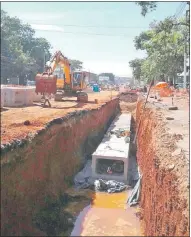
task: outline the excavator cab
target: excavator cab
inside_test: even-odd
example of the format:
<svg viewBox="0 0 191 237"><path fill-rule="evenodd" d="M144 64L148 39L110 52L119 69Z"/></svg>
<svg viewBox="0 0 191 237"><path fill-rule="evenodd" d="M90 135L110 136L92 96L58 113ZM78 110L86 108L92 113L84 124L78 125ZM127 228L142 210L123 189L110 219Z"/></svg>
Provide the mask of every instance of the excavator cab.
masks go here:
<svg viewBox="0 0 191 237"><path fill-rule="evenodd" d="M81 91L85 88L84 86L85 76L84 72L80 71L77 71L73 73L73 88L75 91L79 90L77 91Z"/></svg>
<svg viewBox="0 0 191 237"><path fill-rule="evenodd" d="M81 73L73 73L73 88L80 88L81 86Z"/></svg>

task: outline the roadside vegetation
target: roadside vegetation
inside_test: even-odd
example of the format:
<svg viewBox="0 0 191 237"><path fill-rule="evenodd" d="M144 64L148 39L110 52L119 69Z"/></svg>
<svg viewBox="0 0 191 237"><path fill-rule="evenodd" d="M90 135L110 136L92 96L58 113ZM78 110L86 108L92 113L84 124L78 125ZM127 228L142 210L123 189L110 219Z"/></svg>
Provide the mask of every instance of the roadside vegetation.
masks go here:
<svg viewBox="0 0 191 237"><path fill-rule="evenodd" d="M176 77L177 73L182 73L184 68L184 49L186 40L188 40L189 32L189 24L185 18L177 19L174 17L169 17L159 22L154 22L150 24L150 29L141 33L134 40L134 45L137 50L141 50L145 52L147 56L144 58L136 58L130 61L129 64L133 71L133 75L136 80L141 81L151 81L152 79L159 78L165 82L169 78L171 82ZM187 55L189 52L189 47L187 47Z"/></svg>

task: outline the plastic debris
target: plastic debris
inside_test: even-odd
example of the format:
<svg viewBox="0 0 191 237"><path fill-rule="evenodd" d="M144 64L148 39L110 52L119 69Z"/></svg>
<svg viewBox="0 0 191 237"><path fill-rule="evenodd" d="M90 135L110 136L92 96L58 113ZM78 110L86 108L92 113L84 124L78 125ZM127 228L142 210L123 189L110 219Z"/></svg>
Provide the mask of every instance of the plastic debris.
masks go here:
<svg viewBox="0 0 191 237"><path fill-rule="evenodd" d="M118 138L126 136L126 137L130 137L130 131L128 131L124 129L118 129L114 131L110 131L111 134L115 134Z"/></svg>
<svg viewBox="0 0 191 237"><path fill-rule="evenodd" d="M121 192L127 189L129 187L122 182L118 182L113 180L105 181L107 180L98 179L100 180L95 180L94 184L95 186L95 190L98 191L104 191L110 193L114 193Z"/></svg>
<svg viewBox="0 0 191 237"><path fill-rule="evenodd" d="M141 186L141 180L142 176L140 176L134 188L131 193L130 197L128 198L127 203L130 205L128 206L133 206L138 204L140 196Z"/></svg>
<svg viewBox="0 0 191 237"><path fill-rule="evenodd" d="M74 177L74 183L76 188L79 188L84 189L89 188L94 185L94 180L96 180L92 178L92 172L91 163L92 163L90 159L86 164L84 168Z"/></svg>

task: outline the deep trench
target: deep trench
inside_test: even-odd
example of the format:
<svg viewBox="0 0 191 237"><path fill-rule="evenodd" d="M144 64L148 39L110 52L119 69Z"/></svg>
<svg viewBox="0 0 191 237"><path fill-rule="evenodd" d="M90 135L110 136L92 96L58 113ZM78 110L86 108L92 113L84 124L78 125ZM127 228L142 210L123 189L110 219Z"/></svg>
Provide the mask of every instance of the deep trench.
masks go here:
<svg viewBox="0 0 191 237"><path fill-rule="evenodd" d="M52 199L51 197L47 197L45 206L37 212L33 219L33 222L37 228L44 232L48 236L56 235L63 236L70 236L75 227L75 223L76 219L84 208L85 207L87 208L93 201L93 197L95 194L94 186L88 188L90 192L90 195L86 189L82 190L79 195L79 190L72 190L72 196L70 190L74 185L71 180L69 191L68 190L64 193L60 194L58 199ZM130 186L132 190L137 182L138 172L138 166L136 156L137 148L137 144L133 142L135 137L136 129L136 124L135 117L131 116L130 139L129 155L128 168L128 186ZM79 170L83 169L87 161L92 159L91 155L96 149L100 143L105 133L114 119L118 116L124 112L120 108L115 117L110 118L104 129L104 132L101 132L101 135L96 137L92 136L87 138L83 146L84 148L85 159L79 168ZM67 207L72 205L77 202L79 207L75 207L78 211L76 215L74 216ZM78 230L76 235L81 235L80 230ZM81 221L81 226L83 223L83 218ZM63 210L66 208L67 211ZM106 199L107 202L107 196Z"/></svg>
<svg viewBox="0 0 191 237"><path fill-rule="evenodd" d="M105 133L114 119L123 112L120 108L118 103L114 111L105 124L102 124L102 129L99 131L94 131L85 138L81 144L80 152L81 162L77 164L77 166L71 176L64 178L64 182L67 186L63 191L61 190L55 195L51 192L44 194L41 202L43 201L43 205L38 205L31 214L32 214L32 227L22 228L18 217L16 221L8 215L6 217L10 220L1 224L1 233L6 236L10 235L25 235L29 236L34 235L45 235L50 236L54 235L58 236L66 236L70 235L73 229L76 218L83 209L86 206L92 203L94 194L94 187L90 188L90 195L86 189L81 194L77 191L71 192L70 190L73 186L73 180L74 176L79 170L83 168L87 161L91 159L91 155L96 149L102 140ZM47 124L46 128L41 131L37 132L37 135L42 137L34 141L30 142L27 140L23 140L17 145L18 141L15 142L17 143L5 145L2 153L4 157L8 156L10 158L4 160L8 161L3 164L2 168L6 170L7 169L6 173L9 172L13 172L18 166L18 164L24 165L24 161L23 159L28 153L28 149L36 150L36 146L42 146L42 138L48 142L43 136L43 132L46 138L51 139L57 134L64 119L56 119L48 124ZM135 121L132 116L131 127L130 148L130 152L128 169L136 169L137 164L136 161L136 145L132 144L135 132ZM11 208L10 203L6 201L7 193L10 190L3 191L3 203L2 208L4 208L5 204ZM75 204L76 202L78 203L75 214L68 210L68 206ZM131 176L131 172L128 172L129 185L134 186L136 182ZM65 137L69 136L71 126L70 125L64 134ZM16 214L16 209L15 211L15 215L21 215L21 223L23 219L23 213ZM36 192L36 195L43 193L43 189ZM15 199L9 201L19 202L16 195ZM75 114L69 119L75 121ZM55 131L51 130L51 125L56 127ZM68 151L66 156L70 157L70 152ZM31 155L34 157L41 153L34 154ZM51 177L49 177L47 182L51 182ZM47 138L46 131L50 130ZM15 154L13 149L17 149ZM47 184L43 182L41 186ZM82 116L80 112L78 116ZM42 177L42 173L38 175ZM11 209L15 210L15 206ZM22 230L18 229L18 225ZM20 202L23 203L22 198ZM4 218L6 214L3 213ZM56 173L52 174L56 176ZM3 175L3 181L5 180ZM6 184L6 190L8 185ZM64 144L67 146L68 143ZM49 168L47 171L50 172ZM11 180L11 185L13 184ZM18 209L19 213L20 209Z"/></svg>
<svg viewBox="0 0 191 237"><path fill-rule="evenodd" d="M87 190L82 190L81 194L78 194L78 190L76 190L71 194L69 190L64 193L60 194L58 199L52 199L51 196L47 196L45 203L45 207L39 210L33 218L33 222L36 227L42 231L48 236L56 235L66 236L70 236L71 233L75 226L75 222L77 217L79 213L76 216L73 215L68 211L63 210L74 203L78 202L78 206L80 206L80 213L83 209L92 203L92 199L95 191L93 186L88 188L91 190L91 195L88 194ZM134 118L132 116L131 125L130 148L129 156L128 175L128 185L133 188L138 180L132 177L137 176L138 171L138 167L136 157L136 153L137 149L136 144L133 143L134 138L136 129L136 123ZM88 151L95 151L101 141L102 135L96 139L95 137L90 137L86 140L84 148L86 156L85 160L81 166L80 166L79 170L83 168L87 161L92 159ZM114 118L113 118L109 122L106 127L106 132L109 127L111 123ZM70 184L73 188L73 184L72 180ZM117 115L118 117L121 113L121 110ZM131 171L133 168L134 175L133 175ZM79 207L76 208L79 212ZM77 233L80 235L80 232ZM83 220L80 221L83 222Z"/></svg>
<svg viewBox="0 0 191 237"><path fill-rule="evenodd" d="M73 157L75 166L69 172L70 175L65 175L60 181L60 177L56 172L58 168L55 161L53 164L49 157L45 164L45 170L48 174L47 178L43 180L43 174L36 171L35 176L39 176L43 181L33 181L29 186L38 185L38 189L32 194L32 198L27 199L27 188L26 193L20 200L12 190L15 185L12 180L7 184L4 175L2 184L6 191L3 190L2 212L6 221L2 217L1 231L2 235L6 236L11 235L44 236L69 236L74 228L76 219L80 212L87 206L92 203L95 192L93 188L88 190L81 190L78 192L73 189L73 179L75 174L81 169L87 161L91 159L91 155L96 149L114 118L121 113L132 112L131 128L130 147L129 164L128 169L138 172L138 163L143 167L144 160L140 161L140 157L144 157L140 152L145 152L147 160L150 159L152 164L154 158L152 144L147 144L147 140L142 138L143 134L138 137L138 142L143 141L149 148L137 147L137 143L133 144L137 123L135 115L135 110L137 107L136 100L123 94L120 99L120 105L121 111L117 105L116 110L105 123L101 125L101 130L99 131L92 129L91 134L87 133L87 137L83 141L76 155L71 155L72 150L65 150L65 158ZM164 225L171 227L163 229L163 215L156 213L155 206L161 196L152 196L152 188L156 188L161 184L156 184L148 179L150 183L147 192L150 192L150 196L154 200L152 204L144 198L148 193L143 193L141 188L141 200L140 204L141 210L137 213L141 222L145 222L143 231L145 236L156 236L158 235L169 236L177 230L176 224L173 223L173 219L164 219ZM19 168L17 168L17 173L20 174L22 165L24 165L24 161L22 157L31 152L37 145L42 146L40 139L29 145L30 152L27 147L24 154L18 152L17 157L13 151L10 156L7 155L9 161L11 156L15 158L13 165L8 164L5 171L6 178L8 172L14 172L16 166L19 161ZM45 159L47 156L46 152L48 145L52 144L52 137L56 137L63 121L58 120L56 127L42 138L50 139L42 148ZM176 217L178 209L179 215L177 219L181 221L179 229L184 236L187 236L188 230L187 220L183 215L178 206L175 215ZM58 138L62 136L75 136L74 132L70 132L72 125L67 128L63 127L64 131ZM142 132L150 140L152 131L147 128L149 123L148 121ZM131 172L128 172L129 185L133 188L137 181L133 177ZM29 211L25 206L25 209L20 208L16 215L15 204L21 205L25 202L30 205ZM149 170L145 169L141 170L144 176L148 176L147 172L153 172L153 167L148 166ZM56 177L54 182L58 182L58 189L54 188L55 183L51 185L51 177ZM168 200L165 200L165 207L164 212L168 217ZM35 200L38 195L40 197L37 206L34 202L29 203L34 198ZM66 163L61 167L68 166L64 169L69 171L70 163ZM30 216L32 216L32 224L26 227L26 223L30 223L31 219L26 219ZM154 214L159 223L151 219ZM31 153L32 157L36 157L38 153ZM91 115L89 119L95 119L95 115ZM54 153L49 155L54 155L56 161L56 152L54 149ZM147 182L144 182L144 192L147 185ZM23 152L24 148L22 146L18 150ZM75 122L75 113L71 119ZM25 174L25 178L29 179L29 174ZM17 189L21 192L21 187L17 185ZM76 124L80 121L81 117L78 117ZM51 170L50 165L57 167ZM66 141L65 146L71 146ZM33 210L36 205L37 209L31 211L31 206ZM82 128L88 124L81 124ZM175 225L175 229L168 229ZM172 216L174 215L172 207L171 207ZM151 116L149 111L146 116ZM81 142L80 137L76 142ZM139 149L139 161L137 159ZM164 177L164 171L160 172ZM16 218L11 219L13 216L12 212ZM21 223L17 222L20 217ZM26 179L27 187L29 182ZM166 181L171 184L173 181ZM171 198L169 203L173 203ZM12 206L8 210L7 206ZM160 229L157 224L161 225ZM80 162L76 160L80 158ZM160 178L158 174L155 176ZM22 214L26 212L26 216ZM18 180L18 183L22 182ZM161 209L161 206L157 206ZM154 221L154 225L151 223Z"/></svg>

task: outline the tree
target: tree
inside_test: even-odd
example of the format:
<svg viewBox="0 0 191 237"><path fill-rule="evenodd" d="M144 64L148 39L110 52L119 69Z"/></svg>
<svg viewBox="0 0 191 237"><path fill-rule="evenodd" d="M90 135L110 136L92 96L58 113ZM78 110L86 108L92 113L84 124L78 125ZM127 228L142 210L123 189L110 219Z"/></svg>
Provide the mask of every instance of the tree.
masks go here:
<svg viewBox="0 0 191 237"><path fill-rule="evenodd" d="M29 48L30 54L30 56L36 61L37 67L38 72L43 72L45 63L50 60L51 55L50 51L51 47L50 43L44 38L34 38L31 43L32 43L30 49Z"/></svg>
<svg viewBox="0 0 191 237"><path fill-rule="evenodd" d="M141 74L142 76L141 71L141 67L144 61L144 59L133 59L135 60L131 60L129 63L129 64L133 71L133 76L136 80L140 81L141 79Z"/></svg>
<svg viewBox="0 0 191 237"><path fill-rule="evenodd" d="M141 76L145 78L146 80L150 80L154 77L161 78L161 77L167 80L167 78L173 79L177 73L183 72L183 67L184 59L183 61L184 50L184 46L185 34L186 26L179 24L183 19L177 21L173 18L167 18L163 21L157 22L153 22L148 31L142 32L139 36L135 37L135 48L138 50L144 50L147 54L147 58L142 62L141 67Z"/></svg>
<svg viewBox="0 0 191 237"><path fill-rule="evenodd" d="M69 60L71 65L71 70L73 71L78 70L82 70L83 66L83 62L82 62L78 60L69 59L71 60Z"/></svg>
<svg viewBox="0 0 191 237"><path fill-rule="evenodd" d="M44 53L45 51L48 59L51 56L49 51L51 46L46 39L40 38L35 38L34 35L35 31L27 24L23 24L18 18L14 17L9 17L5 11L1 10L1 78L3 82L7 82L7 78L16 77L20 77L20 83L24 85L24 80L30 75L35 75L38 71L42 71L44 66Z"/></svg>
<svg viewBox="0 0 191 237"><path fill-rule="evenodd" d="M43 72L44 70L45 63L50 60L51 55L50 51L51 47L50 43L44 38L35 38L35 32L29 24L24 24L17 18L8 16L5 11L1 10L1 77L2 83L7 83L7 79L13 77L19 77L20 84L24 84L26 79L34 80L35 76L38 72ZM81 70L83 63L78 60L70 60L72 70Z"/></svg>
<svg viewBox="0 0 191 237"><path fill-rule="evenodd" d="M157 6L157 3L153 1L152 2L150 1L140 1L135 3L141 7L141 14L145 17L148 12L151 11L155 10Z"/></svg>

